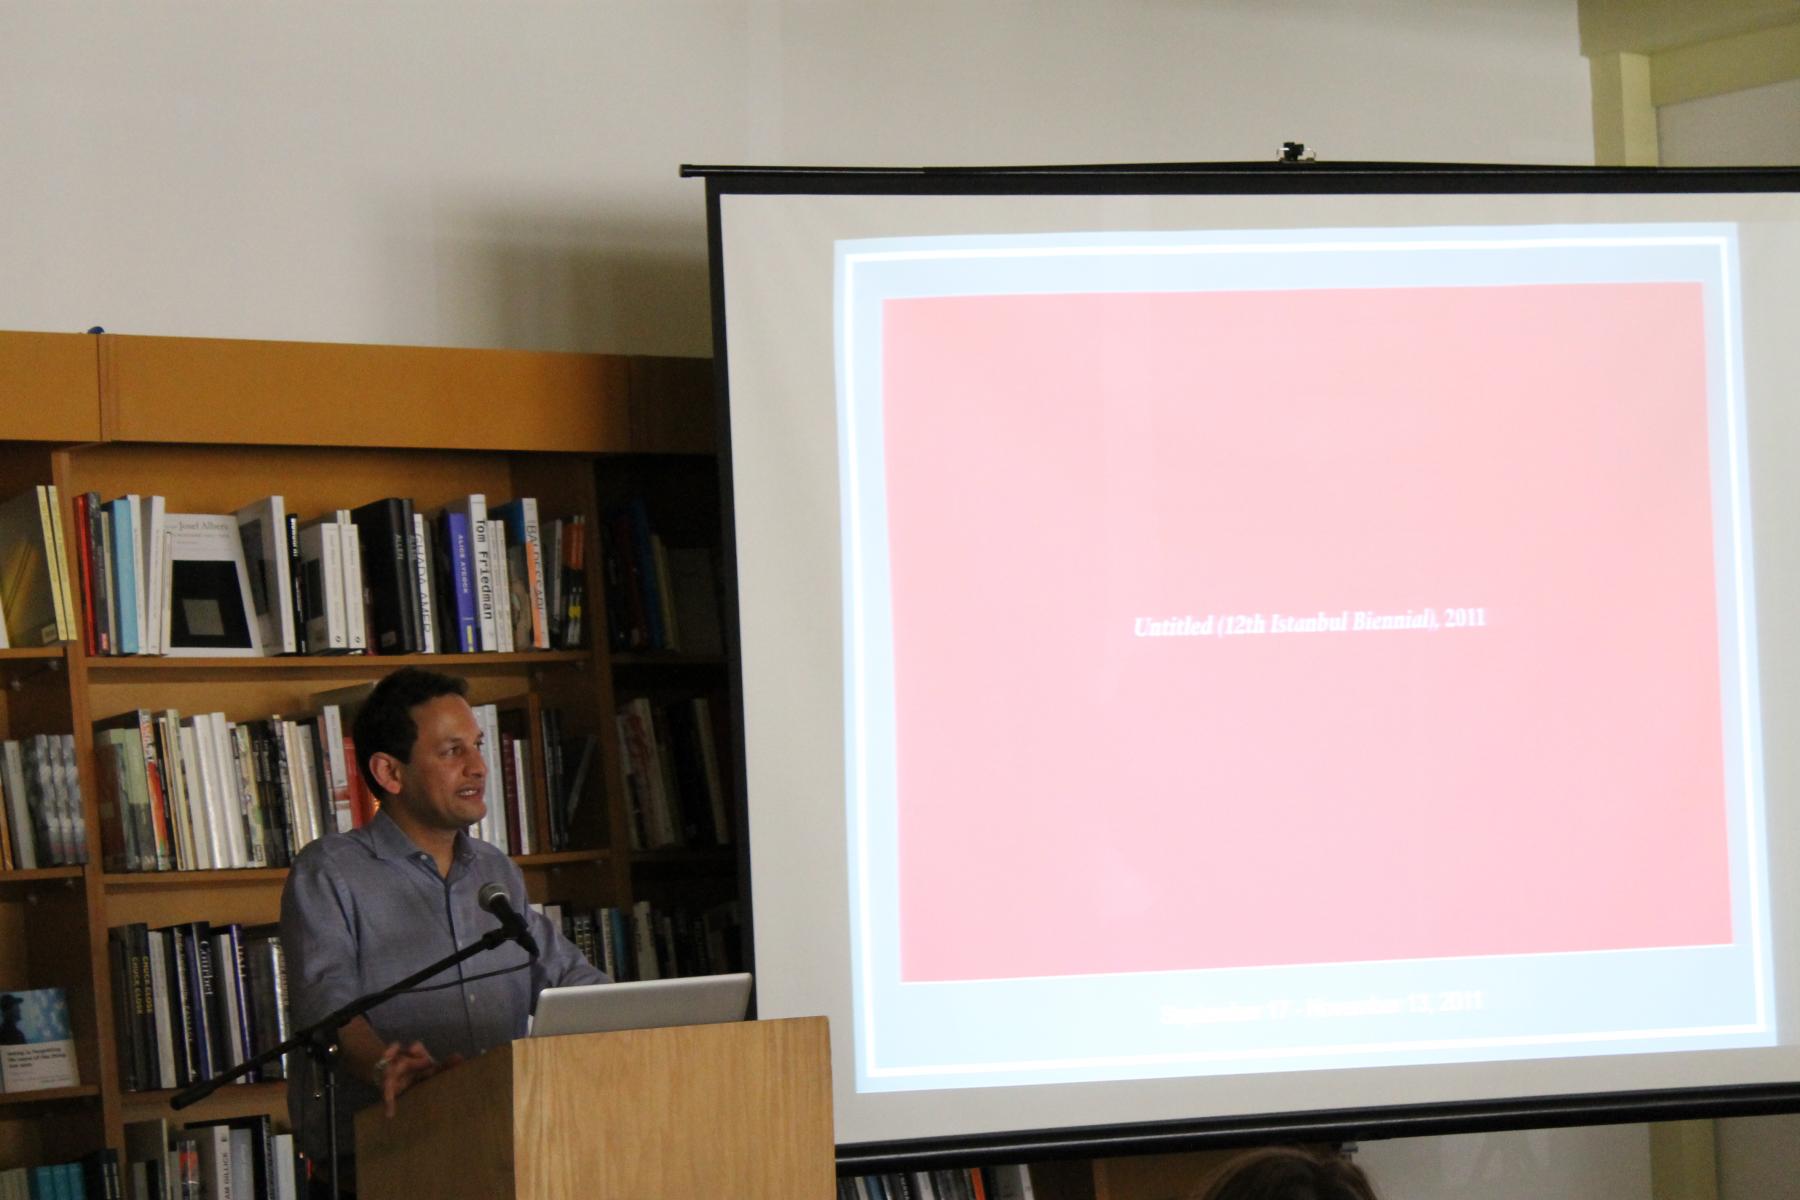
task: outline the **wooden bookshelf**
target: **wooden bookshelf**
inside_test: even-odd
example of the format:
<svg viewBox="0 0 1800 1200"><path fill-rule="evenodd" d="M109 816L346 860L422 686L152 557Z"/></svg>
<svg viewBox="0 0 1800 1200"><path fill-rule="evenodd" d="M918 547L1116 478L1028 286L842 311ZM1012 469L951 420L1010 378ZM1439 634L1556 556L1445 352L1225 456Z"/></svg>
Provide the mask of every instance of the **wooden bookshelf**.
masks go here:
<svg viewBox="0 0 1800 1200"><path fill-rule="evenodd" d="M0 501L39 484L56 483L69 531L77 493L165 495L171 512L226 513L275 492L302 518L387 496L409 496L424 511L476 491L496 500L534 495L546 517L579 513L587 517L585 649L397 656L113 657L90 655L80 643L0 650L0 737L73 733L92 861L86 866L0 872L0 986L65 988L77 1047L80 1086L0 1098L0 1167L73 1159L106 1144L122 1152L125 1123L158 1115L176 1122L260 1113L286 1114L284 1084L233 1085L182 1114L168 1111L171 1092L122 1090L106 931L127 922L268 924L277 918L285 869L120 873L102 869L92 723L135 708L223 713L232 721L311 711L310 697L415 664L465 677L474 702L558 707L571 735L595 734L596 754L572 849L518 857L533 899L623 905L632 903L634 872L614 723L615 664L606 644L598 536L602 500L642 459L673 455L698 463L713 450L710 367L699 361L614 356L146 337L0 333ZM718 861L670 859L666 869L712 880ZM78 546L69 538L67 571L79 588ZM717 658L679 668L722 675ZM664 669L646 661L627 672Z"/></svg>

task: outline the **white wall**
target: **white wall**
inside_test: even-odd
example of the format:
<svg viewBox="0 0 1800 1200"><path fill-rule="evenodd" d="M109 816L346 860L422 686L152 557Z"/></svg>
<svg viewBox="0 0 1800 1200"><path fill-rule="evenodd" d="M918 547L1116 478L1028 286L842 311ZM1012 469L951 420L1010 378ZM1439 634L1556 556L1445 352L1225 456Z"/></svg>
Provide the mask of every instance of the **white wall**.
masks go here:
<svg viewBox="0 0 1800 1200"><path fill-rule="evenodd" d="M708 354L702 184L676 178L681 162L856 164L1268 159L1283 139L1305 139L1330 158L1580 163L1592 160L1587 71L1577 47L1575 0L680 0L279 4L0 1L0 328L75 330L96 324L121 332Z"/></svg>
<svg viewBox="0 0 1800 1200"><path fill-rule="evenodd" d="M1800 165L1800 78L1773 84L1664 106L1657 110L1660 163L1668 167Z"/></svg>
<svg viewBox="0 0 1800 1200"><path fill-rule="evenodd" d="M1575 0L606 0L560 3L203 4L0 0L0 328L74 330L97 324L132 333L704 354L710 352L702 184L676 178L681 162L887 165L1269 159L1283 139L1307 140L1329 159L1588 163L1592 154L1587 65L1578 52ZM1391 1200L1503 1196L1643 1200L1649 1191L1645 1128L1633 1127L1365 1143L1362 1157Z"/></svg>

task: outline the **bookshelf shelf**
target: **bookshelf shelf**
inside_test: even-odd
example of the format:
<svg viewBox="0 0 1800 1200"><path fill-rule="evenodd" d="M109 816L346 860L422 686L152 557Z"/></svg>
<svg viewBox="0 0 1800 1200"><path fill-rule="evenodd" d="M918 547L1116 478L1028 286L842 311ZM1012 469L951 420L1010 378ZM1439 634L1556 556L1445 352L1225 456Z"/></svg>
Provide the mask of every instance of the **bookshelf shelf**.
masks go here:
<svg viewBox="0 0 1800 1200"><path fill-rule="evenodd" d="M32 885L45 882L81 880L85 869L80 866L63 866L28 870L0 871L0 886L17 885Z"/></svg>
<svg viewBox="0 0 1800 1200"><path fill-rule="evenodd" d="M37 1106L63 1105L88 1102L100 1098L101 1090L96 1084L18 1092L0 1093L0 1110L14 1111Z"/></svg>
<svg viewBox="0 0 1800 1200"><path fill-rule="evenodd" d="M254 1115L280 1108L285 1102L287 1084L283 1081L232 1084L221 1087L211 1095L182 1110L172 1110L169 1103L179 1092L169 1089L120 1093L120 1104L127 1122L157 1117L183 1121L209 1120Z"/></svg>
<svg viewBox="0 0 1800 1200"><path fill-rule="evenodd" d="M610 856L610 851L604 848L589 849L514 856L514 862L524 870L573 864L598 863L605 862Z"/></svg>
<svg viewBox="0 0 1800 1200"><path fill-rule="evenodd" d="M19 661L34 662L45 660L61 660L64 656L64 644L59 643L47 646L0 649L0 663Z"/></svg>
<svg viewBox="0 0 1800 1200"><path fill-rule="evenodd" d="M125 890L155 888L208 888L259 885L284 881L288 873L286 868L250 868L224 870L109 873L102 875L103 886L109 890Z"/></svg>
<svg viewBox="0 0 1800 1200"><path fill-rule="evenodd" d="M404 666L420 666L443 671L470 672L488 669L516 669L521 666L588 663L593 656L586 650L460 654L216 657L201 656L83 657L78 661L94 679L137 677L141 673L166 673L183 676L247 673L264 676L320 674L332 676L359 675L375 678Z"/></svg>

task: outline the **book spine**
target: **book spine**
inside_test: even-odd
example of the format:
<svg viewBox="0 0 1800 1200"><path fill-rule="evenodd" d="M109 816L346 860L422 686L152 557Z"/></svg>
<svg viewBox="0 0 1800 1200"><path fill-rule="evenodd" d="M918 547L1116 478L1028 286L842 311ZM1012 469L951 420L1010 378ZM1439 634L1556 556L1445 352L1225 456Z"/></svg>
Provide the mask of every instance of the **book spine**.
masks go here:
<svg viewBox="0 0 1800 1200"><path fill-rule="evenodd" d="M64 540L58 491L55 485L40 485L38 489L48 562L47 569L51 583L58 641L74 641L75 608L67 570L67 556ZM5 632L0 627L0 637Z"/></svg>
<svg viewBox="0 0 1800 1200"><path fill-rule="evenodd" d="M446 537L455 606L456 642L458 650L463 653L473 653L483 648L478 596L476 588L474 555L468 518L462 512L452 512L445 515Z"/></svg>
<svg viewBox="0 0 1800 1200"><path fill-rule="evenodd" d="M127 1091L144 1090L145 1084L143 1048L139 1041L133 1012L134 996L131 974L130 950L122 928L109 929L107 940L109 975L114 1025L117 1037L121 1088Z"/></svg>
<svg viewBox="0 0 1800 1200"><path fill-rule="evenodd" d="M283 533L285 550L288 558L288 579L291 598L296 652L303 655L313 653L308 623L312 615L309 609L307 592L304 583L303 566L300 544L298 516L290 513L285 516Z"/></svg>
<svg viewBox="0 0 1800 1200"><path fill-rule="evenodd" d="M122 497L110 502L111 540L108 547L115 570L118 644L120 654L134 655L140 652L138 545L129 497Z"/></svg>
<svg viewBox="0 0 1800 1200"><path fill-rule="evenodd" d="M422 653L438 653L437 624L430 580L432 561L428 531L423 514L416 511L412 513L413 528L411 532L412 560L415 570L418 599L419 626Z"/></svg>
<svg viewBox="0 0 1800 1200"><path fill-rule="evenodd" d="M523 558L526 571L531 613L532 647L539 649L550 648L547 584L544 559L544 546L537 502L534 497L522 497L517 501L519 513L517 536L524 548Z"/></svg>

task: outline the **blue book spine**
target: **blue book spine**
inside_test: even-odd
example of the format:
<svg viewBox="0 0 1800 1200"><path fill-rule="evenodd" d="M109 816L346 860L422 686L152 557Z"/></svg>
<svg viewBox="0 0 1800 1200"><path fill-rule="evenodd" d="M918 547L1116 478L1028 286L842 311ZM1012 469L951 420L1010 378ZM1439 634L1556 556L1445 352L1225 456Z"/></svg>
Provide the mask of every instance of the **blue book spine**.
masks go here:
<svg viewBox="0 0 1800 1200"><path fill-rule="evenodd" d="M651 538L651 528L647 508L642 497L634 497L628 504L635 555L639 568L643 607L649 630L649 643L651 649L668 649L667 633L663 625L659 584Z"/></svg>
<svg viewBox="0 0 1800 1200"><path fill-rule="evenodd" d="M72 1200L87 1200L87 1190L79 1162L71 1162L60 1165L56 1169L63 1189L61 1194Z"/></svg>
<svg viewBox="0 0 1800 1200"><path fill-rule="evenodd" d="M128 655L137 654L141 649L137 634L136 538L128 500L121 498L109 502L113 545L108 548L115 558L115 586L118 625L119 653Z"/></svg>
<svg viewBox="0 0 1800 1200"><path fill-rule="evenodd" d="M479 621L474 574L475 568L470 540L468 514L451 511L445 514L453 579L458 649L465 654L479 651Z"/></svg>

